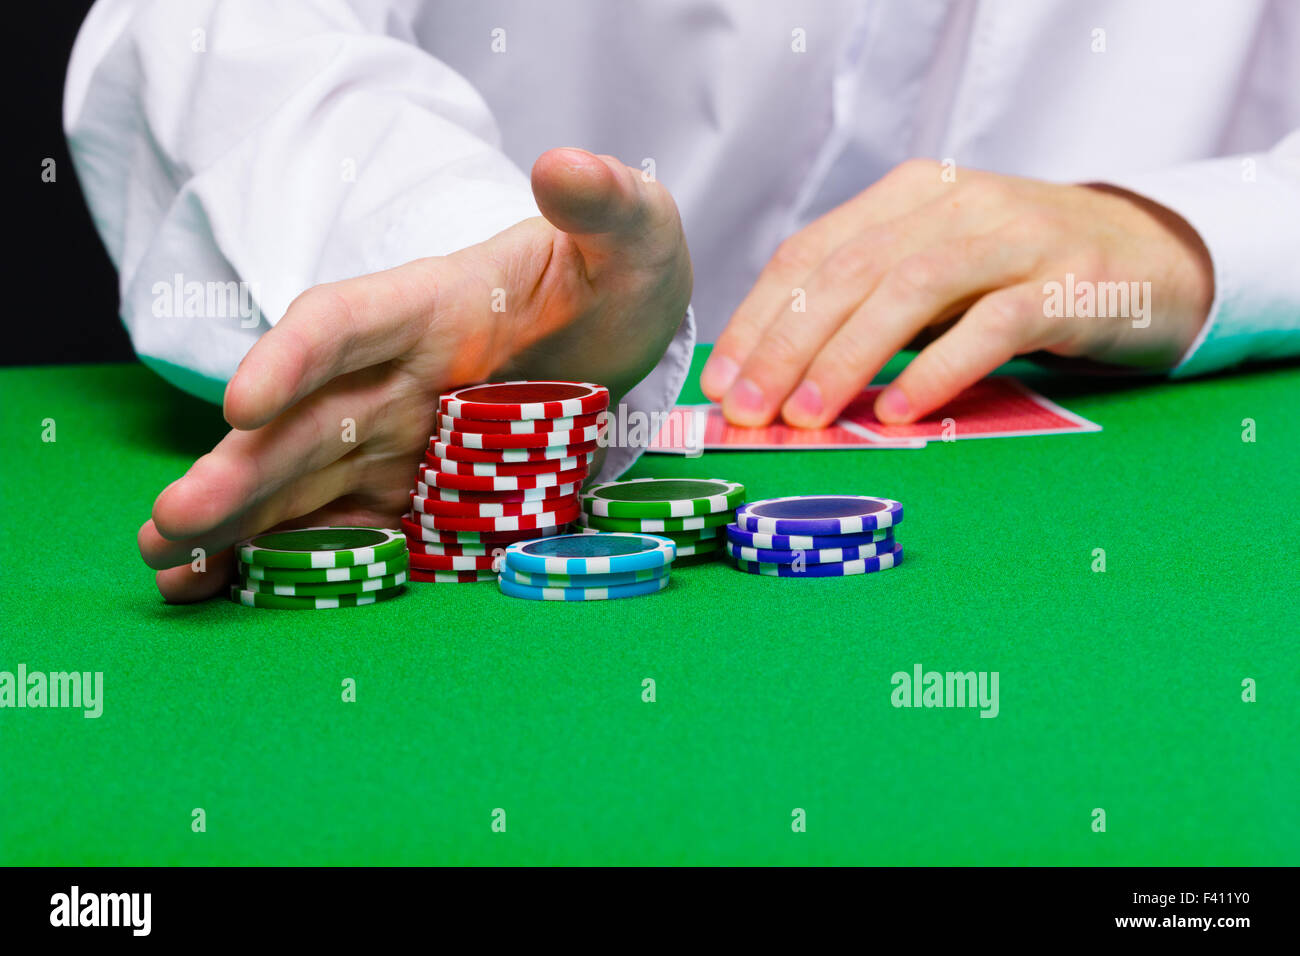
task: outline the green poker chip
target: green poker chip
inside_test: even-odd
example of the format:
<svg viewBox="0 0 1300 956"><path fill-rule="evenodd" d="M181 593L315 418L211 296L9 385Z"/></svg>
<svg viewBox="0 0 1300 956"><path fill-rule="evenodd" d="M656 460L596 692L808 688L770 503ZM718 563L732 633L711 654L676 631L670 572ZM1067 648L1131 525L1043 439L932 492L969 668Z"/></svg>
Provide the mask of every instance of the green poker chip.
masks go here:
<svg viewBox="0 0 1300 956"><path fill-rule="evenodd" d="M721 541L724 534L724 527L717 526L685 531L662 531L654 533L672 540L678 547L695 545L705 541Z"/></svg>
<svg viewBox="0 0 1300 956"><path fill-rule="evenodd" d="M240 589L258 593L297 597L332 597L347 595L365 594L392 589L407 582L407 571L402 571L388 576L334 582L293 584L261 579L241 579Z"/></svg>
<svg viewBox="0 0 1300 956"><path fill-rule="evenodd" d="M297 569L240 563L240 573L245 580L298 585L340 583L387 577L409 570L409 556L404 553L389 560L366 564L333 568Z"/></svg>
<svg viewBox="0 0 1300 956"><path fill-rule="evenodd" d="M586 514L581 519L585 526L602 531L629 533L659 534L663 532L678 532L693 531L724 526L734 520L732 511L727 511L722 513L676 518L620 518Z"/></svg>
<svg viewBox="0 0 1300 956"><path fill-rule="evenodd" d="M721 543L723 539L717 538L703 540L694 544L678 544L676 553L679 558L718 553L722 553Z"/></svg>
<svg viewBox="0 0 1300 956"><path fill-rule="evenodd" d="M593 516L625 518L680 518L729 512L745 501L745 487L740 483L719 479L642 478L620 481L612 481L592 486L581 498L583 510Z"/></svg>
<svg viewBox="0 0 1300 956"><path fill-rule="evenodd" d="M232 587L230 593L231 600L249 607L296 610L314 610L364 606L393 598L405 590L404 584L387 589L360 594L312 597L301 597L267 593Z"/></svg>
<svg viewBox="0 0 1300 956"><path fill-rule="evenodd" d="M390 530L360 527L316 527L312 528L266 533L256 536L243 543L239 549L240 560L246 564L284 568L316 569L348 567L371 564L388 560L406 552L406 540L401 534Z"/></svg>

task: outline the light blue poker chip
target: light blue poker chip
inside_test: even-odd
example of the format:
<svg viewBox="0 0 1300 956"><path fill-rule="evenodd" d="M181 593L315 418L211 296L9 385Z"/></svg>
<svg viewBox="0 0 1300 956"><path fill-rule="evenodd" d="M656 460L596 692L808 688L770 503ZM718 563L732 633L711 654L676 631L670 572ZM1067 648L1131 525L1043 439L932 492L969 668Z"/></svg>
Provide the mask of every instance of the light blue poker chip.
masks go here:
<svg viewBox="0 0 1300 956"><path fill-rule="evenodd" d="M515 570L535 574L585 575L635 571L668 565L676 557L676 546L671 539L648 534L610 532L563 535L514 543L506 548L503 564Z"/></svg>
<svg viewBox="0 0 1300 956"><path fill-rule="evenodd" d="M659 592L668 586L670 577L667 573L652 580L628 584L586 588L580 587L562 588L540 587L515 583L503 575L498 580L500 590L509 596L533 600L554 601L599 601L643 596Z"/></svg>
<svg viewBox="0 0 1300 956"><path fill-rule="evenodd" d="M639 570L606 574L562 575L551 575L519 571L507 566L502 567L500 573L502 577L516 584L538 587L553 588L595 588L640 583L657 579L668 573L669 564L658 567Z"/></svg>

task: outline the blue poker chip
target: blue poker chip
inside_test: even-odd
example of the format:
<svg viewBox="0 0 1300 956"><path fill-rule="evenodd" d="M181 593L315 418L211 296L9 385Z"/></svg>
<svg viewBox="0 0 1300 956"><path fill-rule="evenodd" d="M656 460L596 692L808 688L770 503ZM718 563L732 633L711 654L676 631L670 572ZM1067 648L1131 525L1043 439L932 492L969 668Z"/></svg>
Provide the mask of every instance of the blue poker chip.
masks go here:
<svg viewBox="0 0 1300 956"><path fill-rule="evenodd" d="M834 577L866 574L894 567L903 562L903 550L901 545L894 544L892 548L883 554L849 561L799 565L753 562L741 559L733 559L736 567L740 570L751 574L786 577Z"/></svg>
<svg viewBox="0 0 1300 956"><path fill-rule="evenodd" d="M671 563L676 555L676 547L671 539L648 534L608 532L562 535L514 543L506 547L503 564L515 570L533 574L559 574L566 575L607 574L661 567Z"/></svg>
<svg viewBox="0 0 1300 956"><path fill-rule="evenodd" d="M513 597L535 600L552 601L599 601L642 596L657 593L668 586L670 578L668 574L650 580L629 584L585 588L581 587L560 588L542 587L520 584L503 576L498 579L499 588L503 593Z"/></svg>
<svg viewBox="0 0 1300 956"><path fill-rule="evenodd" d="M725 546L727 554L734 558L759 563L788 565L795 564L821 564L836 563L871 557L890 552L895 546L893 538L879 542L840 548L810 549L765 549L744 547L728 541Z"/></svg>
<svg viewBox="0 0 1300 956"><path fill-rule="evenodd" d="M516 584L548 588L594 588L646 582L659 578L668 573L669 565L640 570L605 574L566 575L530 573L516 570L508 566L503 566L500 571L500 577Z"/></svg>
<svg viewBox="0 0 1300 956"><path fill-rule="evenodd" d="M725 527L727 541L742 547L772 550L809 550L854 547L894 540L894 533L892 528L863 532L859 534L833 535L789 535L763 534L744 530L732 522Z"/></svg>
<svg viewBox="0 0 1300 956"><path fill-rule="evenodd" d="M903 506L895 500L869 496L843 495L811 495L769 499L745 504L737 509L735 523L742 530L764 534L785 535L833 535L860 534L866 531L889 528L902 521Z"/></svg>

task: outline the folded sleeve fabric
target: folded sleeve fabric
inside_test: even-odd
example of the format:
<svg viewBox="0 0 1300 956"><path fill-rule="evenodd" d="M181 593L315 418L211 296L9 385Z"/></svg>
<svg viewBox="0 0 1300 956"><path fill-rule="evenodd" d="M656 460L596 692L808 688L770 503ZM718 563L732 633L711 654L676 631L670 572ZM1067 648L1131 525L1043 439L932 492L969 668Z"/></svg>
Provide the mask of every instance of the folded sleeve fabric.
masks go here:
<svg viewBox="0 0 1300 956"><path fill-rule="evenodd" d="M119 272L121 315L141 359L179 387L217 403L247 348L283 315L292 299L313 285L385 269L422 257L448 254L488 238L522 219L538 215L527 176L501 152L499 130L484 100L463 77L410 41L400 13L407 4L355 4L334 0L283 4L252 0L100 0L91 11L74 45L65 87L64 121L76 167L97 228ZM669 357L627 400L674 401L685 377L679 353L693 345L693 323L684 322ZM254 308L208 308L203 290L237 288L240 294L217 303L239 302ZM612 460L606 470L632 463Z"/></svg>

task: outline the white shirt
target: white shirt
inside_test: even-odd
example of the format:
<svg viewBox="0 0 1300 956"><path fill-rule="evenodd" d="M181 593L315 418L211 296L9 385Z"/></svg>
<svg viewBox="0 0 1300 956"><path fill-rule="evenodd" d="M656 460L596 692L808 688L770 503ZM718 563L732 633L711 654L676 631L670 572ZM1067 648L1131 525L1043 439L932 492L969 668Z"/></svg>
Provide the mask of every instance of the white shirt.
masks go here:
<svg viewBox="0 0 1300 956"><path fill-rule="evenodd" d="M1281 0L987 0L789 0L659 0L627 4L587 0L98 0L78 35L67 77L64 114L75 162L101 236L120 272L122 315L141 358L179 386L216 401L246 349L309 286L461 249L537 213L524 171L547 148L570 145L613 154L665 182L681 211L695 269L694 313L702 339L714 339L780 240L913 155L1059 182L1109 180L1177 210L1204 238L1215 266L1216 294L1210 318L1175 374L1201 373L1246 359L1300 354L1300 133L1300 4ZM186 281L245 281L256 290L263 323L168 314L157 289L178 274ZM695 329L687 321L660 366L629 397L631 406L655 411L674 403L689 364ZM609 461L605 476L622 471L632 458Z"/></svg>

